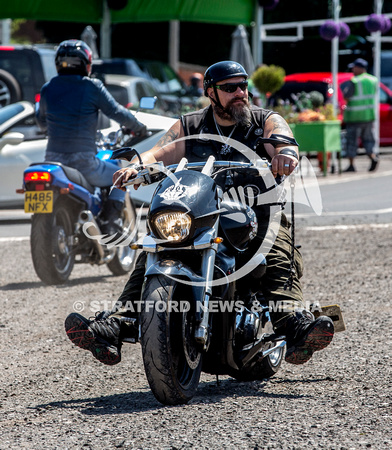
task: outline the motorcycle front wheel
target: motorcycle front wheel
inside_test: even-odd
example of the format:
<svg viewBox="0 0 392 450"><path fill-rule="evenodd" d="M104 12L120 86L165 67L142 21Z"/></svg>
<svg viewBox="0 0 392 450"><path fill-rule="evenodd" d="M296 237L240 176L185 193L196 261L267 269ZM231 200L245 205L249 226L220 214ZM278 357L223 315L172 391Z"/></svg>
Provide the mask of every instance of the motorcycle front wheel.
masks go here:
<svg viewBox="0 0 392 450"><path fill-rule="evenodd" d="M111 261L107 263L107 266L112 273L117 276L123 275L132 270L135 264L137 250L129 248L131 244L137 242L139 234L139 230L138 229L139 225L137 217L136 210L131 198L127 195L125 199L124 206L122 213L124 240L117 245L114 257Z"/></svg>
<svg viewBox="0 0 392 450"><path fill-rule="evenodd" d="M202 365L202 355L199 351L194 340L195 320L195 313L194 306L184 301L191 298L191 290L171 279L164 276L156 276L147 280L142 296L143 304L141 314L141 343L143 359L146 374L151 390L158 401L165 405L175 405L187 403L195 395L199 382ZM190 307L183 307L186 303Z"/></svg>
<svg viewBox="0 0 392 450"><path fill-rule="evenodd" d="M68 210L65 205L55 203L53 213L49 214L34 214L32 218L30 242L31 252L34 268L39 278L47 285L54 285L66 283L73 269L75 258L71 248L71 244L73 232L73 223Z"/></svg>

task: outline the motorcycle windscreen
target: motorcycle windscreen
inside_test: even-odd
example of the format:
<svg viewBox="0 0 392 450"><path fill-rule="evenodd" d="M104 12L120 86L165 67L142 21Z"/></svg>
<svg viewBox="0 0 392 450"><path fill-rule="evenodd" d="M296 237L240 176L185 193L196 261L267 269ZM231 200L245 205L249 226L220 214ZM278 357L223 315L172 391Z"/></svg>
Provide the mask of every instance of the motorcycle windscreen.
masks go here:
<svg viewBox="0 0 392 450"><path fill-rule="evenodd" d="M218 207L218 202L217 185L209 176L195 171L184 170L176 173L165 179L162 182L157 188L155 192L150 206L149 215L151 216L163 210L175 210L187 212L195 219L200 217L217 213Z"/></svg>

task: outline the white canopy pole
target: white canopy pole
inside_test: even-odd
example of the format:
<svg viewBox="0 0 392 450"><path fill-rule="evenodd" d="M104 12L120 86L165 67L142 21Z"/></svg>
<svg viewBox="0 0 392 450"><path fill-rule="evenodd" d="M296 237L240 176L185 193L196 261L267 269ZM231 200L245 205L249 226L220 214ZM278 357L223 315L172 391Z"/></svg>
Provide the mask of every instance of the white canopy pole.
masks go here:
<svg viewBox="0 0 392 450"><path fill-rule="evenodd" d="M381 31L374 32L374 76L380 81L380 77L381 51ZM376 109L375 113L376 117L375 122L375 127L374 131L376 143L375 148L375 153L379 153L379 149L380 141L379 137L380 135L380 112L379 107L380 101L379 88L376 91L375 105ZM383 0L375 0L374 10L376 14L382 14Z"/></svg>
<svg viewBox="0 0 392 450"><path fill-rule="evenodd" d="M263 52L261 34L261 30L263 22L263 8L259 6L256 0L255 11L255 15L256 21L253 28L252 37L252 51L254 62L256 66L263 63Z"/></svg>
<svg viewBox="0 0 392 450"><path fill-rule="evenodd" d="M180 22L177 20L171 20L169 26L169 63L172 68L178 73L179 68L179 64L180 42Z"/></svg>
<svg viewBox="0 0 392 450"><path fill-rule="evenodd" d="M11 24L11 19L4 19L0 21L0 25L1 33L0 41L2 45L8 45L10 42L11 30L10 32Z"/></svg>
<svg viewBox="0 0 392 450"><path fill-rule="evenodd" d="M338 82L337 78L338 68L338 58L339 40L339 36L336 36L332 41L331 67L333 88L333 94L332 101L334 114L337 115L338 111ZM334 21L339 24L340 6L340 0L333 0L333 9Z"/></svg>
<svg viewBox="0 0 392 450"><path fill-rule="evenodd" d="M103 1L103 16L100 29L100 58L111 58L111 13L106 1Z"/></svg>

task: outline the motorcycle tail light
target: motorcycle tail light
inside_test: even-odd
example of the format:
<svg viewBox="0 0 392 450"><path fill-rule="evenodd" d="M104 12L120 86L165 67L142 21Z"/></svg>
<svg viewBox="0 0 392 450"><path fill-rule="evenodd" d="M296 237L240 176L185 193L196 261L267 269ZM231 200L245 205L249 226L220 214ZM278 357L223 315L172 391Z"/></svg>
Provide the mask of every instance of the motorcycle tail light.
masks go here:
<svg viewBox="0 0 392 450"><path fill-rule="evenodd" d="M168 241L175 242L180 242L184 240L189 236L191 228L192 223L192 219L187 213L177 212L167 212L157 215L153 220L153 224L160 238Z"/></svg>
<svg viewBox="0 0 392 450"><path fill-rule="evenodd" d="M24 175L24 181L27 182L31 182L42 183L42 182L46 183L50 183L51 181L51 175L49 172L37 171L35 172L29 172Z"/></svg>

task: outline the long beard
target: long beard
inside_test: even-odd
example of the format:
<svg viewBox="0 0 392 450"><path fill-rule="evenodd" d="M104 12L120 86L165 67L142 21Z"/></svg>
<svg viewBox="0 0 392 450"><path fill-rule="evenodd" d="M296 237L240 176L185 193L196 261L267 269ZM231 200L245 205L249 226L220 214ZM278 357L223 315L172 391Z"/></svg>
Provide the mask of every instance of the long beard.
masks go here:
<svg viewBox="0 0 392 450"><path fill-rule="evenodd" d="M251 114L250 110L249 103L245 98L242 104L234 103L235 99L227 105L226 108L222 108L220 105L214 104L213 106L214 110L218 117L224 120L234 121L238 124L246 127L251 125Z"/></svg>

